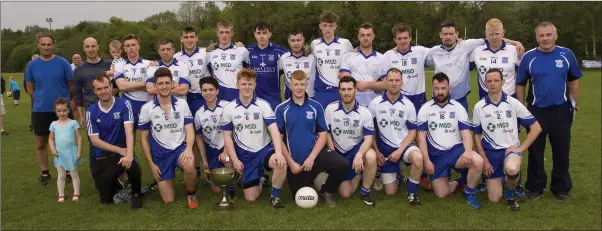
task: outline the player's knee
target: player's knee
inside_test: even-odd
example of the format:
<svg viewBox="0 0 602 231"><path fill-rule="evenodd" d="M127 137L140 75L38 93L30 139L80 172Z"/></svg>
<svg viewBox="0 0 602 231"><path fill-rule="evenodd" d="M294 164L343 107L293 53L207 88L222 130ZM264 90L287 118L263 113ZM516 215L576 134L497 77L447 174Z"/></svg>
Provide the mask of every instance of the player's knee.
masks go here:
<svg viewBox="0 0 602 231"><path fill-rule="evenodd" d="M413 167L421 169L423 166L423 159L422 155L419 151L415 151L410 153L410 157L411 163Z"/></svg>
<svg viewBox="0 0 602 231"><path fill-rule="evenodd" d="M473 152L473 154L471 158L472 160L472 168L476 170L481 171L483 167L484 162L481 156Z"/></svg>
<svg viewBox="0 0 602 231"><path fill-rule="evenodd" d="M368 166L376 166L377 158L376 159L376 154L373 149L369 149L365 154L364 156L365 160L365 164Z"/></svg>
<svg viewBox="0 0 602 231"><path fill-rule="evenodd" d="M490 202L496 203L500 201L502 196L501 193L488 193L488 198Z"/></svg>
<svg viewBox="0 0 602 231"><path fill-rule="evenodd" d="M352 196L350 195L354 194L350 191L352 190L343 190L340 194L342 198L348 198Z"/></svg>
<svg viewBox="0 0 602 231"><path fill-rule="evenodd" d="M196 173L196 170L193 163L186 163L185 165L184 163L183 169L185 173Z"/></svg>
<svg viewBox="0 0 602 231"><path fill-rule="evenodd" d="M164 204L170 204L174 202L174 198L173 196L169 197L171 196L164 196L162 197Z"/></svg>
<svg viewBox="0 0 602 231"><path fill-rule="evenodd" d="M47 147L47 143L45 142L36 142L36 149L39 150L45 150Z"/></svg>
<svg viewBox="0 0 602 231"><path fill-rule="evenodd" d="M449 194L449 192L446 192L442 190L435 190L434 193L436 197L441 198L446 198Z"/></svg>
<svg viewBox="0 0 602 231"><path fill-rule="evenodd" d="M390 196L395 195L397 191L397 187L385 187L385 193ZM397 184L394 185L397 186Z"/></svg>
<svg viewBox="0 0 602 231"><path fill-rule="evenodd" d="M254 195L245 194L244 196L246 201L251 202L253 202L257 200L258 196Z"/></svg>

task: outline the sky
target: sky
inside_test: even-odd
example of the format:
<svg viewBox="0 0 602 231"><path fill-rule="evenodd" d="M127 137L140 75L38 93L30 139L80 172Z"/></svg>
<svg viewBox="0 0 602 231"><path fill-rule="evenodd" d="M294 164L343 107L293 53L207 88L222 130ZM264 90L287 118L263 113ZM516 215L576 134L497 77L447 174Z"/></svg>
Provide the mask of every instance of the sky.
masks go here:
<svg viewBox="0 0 602 231"><path fill-rule="evenodd" d="M75 1L13 1L9 2L3 1L0 4L0 27L3 29L22 30L29 25L38 25L42 27L49 27L46 18L53 18L52 29L58 29L67 26L72 26L84 20L93 21L103 21L108 22L108 19L114 16L121 18L127 21L137 21L142 20L149 16L168 10L177 11L180 1L157 1L153 2L143 1L131 1L125 2L121 1L117 2L113 1L94 2L85 0ZM131 8L136 8L136 11L132 11Z"/></svg>

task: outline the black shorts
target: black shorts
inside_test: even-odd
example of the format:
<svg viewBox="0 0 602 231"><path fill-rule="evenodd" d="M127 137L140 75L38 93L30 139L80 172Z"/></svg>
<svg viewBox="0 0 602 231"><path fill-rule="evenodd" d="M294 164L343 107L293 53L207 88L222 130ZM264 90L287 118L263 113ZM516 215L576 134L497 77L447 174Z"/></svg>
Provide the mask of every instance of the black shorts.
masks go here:
<svg viewBox="0 0 602 231"><path fill-rule="evenodd" d="M32 112L33 125L34 133L37 136L48 136L50 132L49 128L52 122L58 120L58 118L55 112ZM68 115L69 118L73 119L73 116L71 110Z"/></svg>
<svg viewBox="0 0 602 231"><path fill-rule="evenodd" d="M12 96L14 100L20 100L20 90L16 90L12 91Z"/></svg>

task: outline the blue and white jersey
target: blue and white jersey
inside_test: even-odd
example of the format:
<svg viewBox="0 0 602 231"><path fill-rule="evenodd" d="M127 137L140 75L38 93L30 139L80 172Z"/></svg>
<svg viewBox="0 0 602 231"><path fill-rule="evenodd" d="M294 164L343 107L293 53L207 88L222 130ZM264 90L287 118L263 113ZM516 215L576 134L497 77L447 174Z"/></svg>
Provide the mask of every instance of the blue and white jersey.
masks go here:
<svg viewBox="0 0 602 231"><path fill-rule="evenodd" d="M272 144L267 127L276 122L275 115L268 102L260 98L254 96L250 103L246 106L241 103L239 98L225 106L223 110L221 128L224 131L232 131L236 153L240 158L242 155L244 160L254 156L266 146Z"/></svg>
<svg viewBox="0 0 602 231"><path fill-rule="evenodd" d="M384 68L385 74L391 68L398 68L402 73L403 86L402 87L402 94L410 96L417 95L425 93L425 61L430 48L419 46L410 46L409 50L404 53L400 52L396 49L385 52L384 57Z"/></svg>
<svg viewBox="0 0 602 231"><path fill-rule="evenodd" d="M151 152L153 156L161 157L165 157L169 155L180 146L185 145L186 132L184 126L193 123L193 117L185 100L179 100L171 95L171 111L169 117L167 114L161 107L156 95L152 101L148 102L142 106L140 114L138 129L141 130L150 130L150 134L149 136Z"/></svg>
<svg viewBox="0 0 602 231"><path fill-rule="evenodd" d="M504 150L512 146L519 146L520 142L518 133L519 125L529 128L536 120L523 104L513 97L508 97L507 93L502 93L501 101L496 104L492 102L488 95L475 104L473 112L473 129L476 134L482 134L482 145L485 150Z"/></svg>
<svg viewBox="0 0 602 231"><path fill-rule="evenodd" d="M377 135L376 139L378 148L381 153L390 153L399 148L402 142L408 135L411 130L416 130L416 113L415 108L411 101L406 96L402 95L392 103L384 92L382 95L372 101L369 106L369 109L374 119L374 124Z"/></svg>
<svg viewBox="0 0 602 231"><path fill-rule="evenodd" d="M364 81L376 81L385 74L384 69L384 56L380 53L374 50L369 54L363 54L360 48L357 52L349 52L344 55L342 61L340 68L340 72L346 72L359 82ZM377 94L371 89L366 89L365 91L356 91L356 99L361 105L368 106L373 99L377 97Z"/></svg>
<svg viewBox="0 0 602 231"><path fill-rule="evenodd" d="M220 128L220 124L222 120L222 115L224 107L230 102L223 100L218 100L216 107L212 110L205 104L198 110L194 116L194 120L195 130L196 134L202 134L203 139L205 146L218 150L224 147L224 141L222 132Z"/></svg>
<svg viewBox="0 0 602 231"><path fill-rule="evenodd" d="M485 74L489 69L496 68L502 70L503 78L504 82L503 91L510 96L514 95L515 91L515 77L519 62L517 59L517 52L516 47L503 41L500 49L496 51L491 50L489 43L486 40L485 44L474 49L471 54L471 63L474 63L477 69L478 80L480 91L484 92L488 92L487 86L485 80Z"/></svg>
<svg viewBox="0 0 602 231"><path fill-rule="evenodd" d="M130 82L134 82L145 83L147 79L148 73L148 68L150 61L140 58L135 63L131 63L129 59L125 58L125 62L119 63L115 66L115 71L114 75L116 80L122 78L123 78ZM144 90L138 90L136 91L122 92L123 96L128 99L140 102L147 102L149 99L148 93Z"/></svg>
<svg viewBox="0 0 602 231"><path fill-rule="evenodd" d="M262 49L257 45L247 46L248 54L246 57L245 62L249 64L249 68L253 70L257 73L257 87L255 91L258 97L268 100L268 96L276 97L276 101L280 102L280 78L281 70L278 62L281 56L287 52L287 49L279 45L270 42L266 48Z"/></svg>
<svg viewBox="0 0 602 231"><path fill-rule="evenodd" d="M527 97L527 102L538 107L544 108L562 104L568 101L568 97L567 81L573 81L582 77L583 75L579 68L579 65L574 54L570 49L561 46L557 46L552 52L545 52L541 51L536 48L530 50L523 55L517 73L516 84L524 86L529 80L531 81L529 93Z"/></svg>
<svg viewBox="0 0 602 231"><path fill-rule="evenodd" d="M102 140L108 143L122 148L126 148L126 140L124 124L130 123L134 123L134 116L131 103L125 99L117 97L113 97L113 103L109 109L105 110L100 107L99 103L96 103L88 107L86 114L86 124L88 132L88 136L97 136ZM102 155L107 153L107 151L89 145L93 150L94 157L101 157Z"/></svg>
<svg viewBox="0 0 602 231"><path fill-rule="evenodd" d="M365 136L374 135L375 133L372 115L368 109L360 104L356 101L352 111L346 112L343 108L342 101L336 101L328 105L325 110L325 120L334 143L335 149L340 153L344 155L358 145L361 145Z"/></svg>
<svg viewBox="0 0 602 231"><path fill-rule="evenodd" d="M246 57L248 57L248 50L243 47L236 47L232 44L228 47L223 49L216 45L215 50L211 51L208 56L208 66L209 70L212 75L219 83L221 87L236 89L237 77L237 73L241 71L243 68L249 66L245 61Z"/></svg>
<svg viewBox="0 0 602 231"><path fill-rule="evenodd" d="M312 54L306 55L304 54L298 57L294 56L291 52L289 52L282 55L279 61L280 69L283 70L285 76L284 81L287 91L290 91L290 81L292 73L298 70L301 70L306 73L308 82L306 91L309 97L314 97L315 93L314 84L315 80L316 64L315 56Z"/></svg>
<svg viewBox="0 0 602 231"><path fill-rule="evenodd" d="M468 118L467 113L463 106L458 102L452 99L445 105L441 106L433 100L429 101L422 106L418 114L418 131L427 131L427 143L429 156L437 157L443 154L458 145L462 145L462 140L460 131L472 128Z"/></svg>
<svg viewBox="0 0 602 231"><path fill-rule="evenodd" d="M311 42L311 49L316 58L316 75L314 89L317 91L337 91L338 87L338 80L340 68L343 56L347 53L353 51L353 46L349 40L335 36L333 41L328 43L322 38L316 39Z"/></svg>
<svg viewBox="0 0 602 231"><path fill-rule="evenodd" d="M149 67L148 76L146 83L155 83L154 75L156 71L159 67L167 67L172 72L173 78L174 83L182 84L186 84L190 87L191 84L188 78L189 71L187 65L179 63L175 58L170 65L167 65L161 61L158 62L158 66L153 67ZM186 101L186 96L176 96L178 99ZM149 101L153 101L153 98L150 98Z"/></svg>
<svg viewBox="0 0 602 231"><path fill-rule="evenodd" d="M205 48L199 48L198 46L192 54L188 54L184 51L180 51L172 56L182 64L186 64L189 70L188 77L190 84L189 93L201 93L201 89L199 85L200 78L209 77L210 75L207 65L208 64L207 59L208 55Z"/></svg>
<svg viewBox="0 0 602 231"><path fill-rule="evenodd" d="M453 99L459 99L466 96L470 91L469 65L471 52L477 47L485 44L485 39L468 39L457 43L455 47L450 50L446 50L443 45L436 46L431 48L427 57L426 64L434 64L436 74L442 72L446 74L449 78L451 89L450 97Z"/></svg>

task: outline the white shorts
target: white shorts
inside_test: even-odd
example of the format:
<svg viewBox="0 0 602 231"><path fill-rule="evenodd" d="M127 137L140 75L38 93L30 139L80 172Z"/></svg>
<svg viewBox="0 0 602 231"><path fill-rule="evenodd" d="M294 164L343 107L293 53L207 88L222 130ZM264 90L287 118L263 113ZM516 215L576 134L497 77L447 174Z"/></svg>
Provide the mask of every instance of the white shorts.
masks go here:
<svg viewBox="0 0 602 231"><path fill-rule="evenodd" d="M387 184L392 183L396 180L397 174L398 173L381 173L381 179L383 184ZM415 150L420 151L418 147L417 146L413 144L407 147L402 156L402 160L407 164L411 164L409 158L409 153ZM400 164L402 163L398 163L396 164Z"/></svg>

